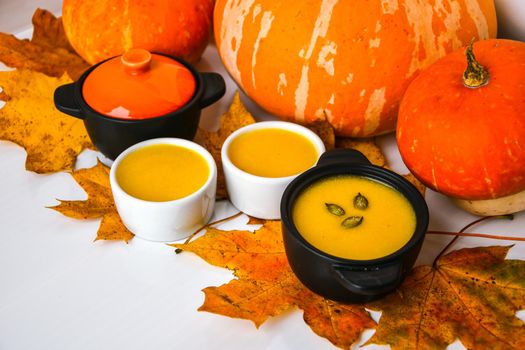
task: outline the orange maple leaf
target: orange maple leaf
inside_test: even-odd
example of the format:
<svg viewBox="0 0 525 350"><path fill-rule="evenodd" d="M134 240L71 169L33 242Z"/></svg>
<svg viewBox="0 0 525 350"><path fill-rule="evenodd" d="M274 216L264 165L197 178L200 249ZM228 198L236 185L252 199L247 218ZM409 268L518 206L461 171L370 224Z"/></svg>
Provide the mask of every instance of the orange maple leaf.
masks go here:
<svg viewBox="0 0 525 350"><path fill-rule="evenodd" d="M98 230L96 240L122 240L127 242L135 236L123 225L115 206L110 186L109 177L109 169L99 162L95 167L76 171L72 174L74 178L88 194L88 199L84 201L64 201L60 200L60 205L51 208L69 217L79 219L103 218Z"/></svg>
<svg viewBox="0 0 525 350"><path fill-rule="evenodd" d="M0 111L0 139L12 141L24 147L27 152L26 169L41 173L53 172L72 169L77 156L84 148L93 148L86 132L82 121L62 114L55 109L53 101L53 94L56 87L72 82L64 73L76 79L88 66L72 49L64 33L61 21L45 10L37 9L33 17L34 31L32 40L21 40L9 34L0 33L0 61L19 70L7 72L0 72L0 86L3 90L0 94L0 99L7 103Z"/></svg>
<svg viewBox="0 0 525 350"><path fill-rule="evenodd" d="M427 266L416 267L397 290L381 300L366 307L383 311L377 331L369 343L390 344L393 349L444 349L458 338L469 349L525 349L525 324L515 316L516 311L525 308L525 261L517 260L504 260L510 247L494 246L456 250L437 260L435 267Z"/></svg>
<svg viewBox="0 0 525 350"><path fill-rule="evenodd" d="M61 48L71 53L76 54L76 52L69 42L64 30L61 18L57 18L50 12L43 9L37 8L34 13L32 19L33 31L31 43L44 47L47 47L53 49ZM87 64L89 63L85 62L83 63Z"/></svg>
<svg viewBox="0 0 525 350"><path fill-rule="evenodd" d="M19 39L10 34L0 33L0 61L13 68L23 68L44 73L49 76L60 77L67 72L68 76L75 80L79 78L80 76L89 66L71 47L65 35L62 24L61 19L55 17L48 11L37 9L34 14L32 20L34 27L32 40L23 39Z"/></svg>
<svg viewBox="0 0 525 350"><path fill-rule="evenodd" d="M198 310L211 312L233 317L251 320L258 327L270 317L278 315L294 307L304 310L304 319L314 332L340 347L348 347L357 341L362 331L367 328L373 328L375 324L362 305L350 305L334 302L318 296L303 286L293 273L287 261L283 245L280 221L266 221L262 227L254 233L247 231L223 231L212 228L208 229L205 235L187 244L174 244L177 248L195 253L211 264L231 269L237 278L222 286L204 288L205 302Z"/></svg>

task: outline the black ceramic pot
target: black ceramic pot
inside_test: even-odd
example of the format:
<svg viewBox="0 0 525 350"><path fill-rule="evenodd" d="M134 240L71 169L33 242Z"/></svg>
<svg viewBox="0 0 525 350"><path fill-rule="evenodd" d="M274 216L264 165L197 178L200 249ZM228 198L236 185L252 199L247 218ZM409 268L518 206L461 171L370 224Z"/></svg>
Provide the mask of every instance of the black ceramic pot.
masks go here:
<svg viewBox="0 0 525 350"><path fill-rule="evenodd" d="M402 281L412 268L418 255L427 230L429 217L426 202L417 189L408 181L394 172L371 164L364 155L357 151L345 149L336 149L323 154L316 166L294 179L284 192L281 203L281 214L284 245L289 262L293 271L304 285L316 293L326 298L344 302L364 302L376 299L394 290ZM300 193L310 185L324 178L339 175L354 175L364 177L381 182L394 188L406 197L412 205L416 215L416 226L414 234L407 244L397 251L387 256L371 260L351 260L333 256L319 250L307 242L300 234L293 223L292 214L293 206Z"/></svg>
<svg viewBox="0 0 525 350"><path fill-rule="evenodd" d="M196 85L195 93L189 102L177 110L160 116L143 119L122 119L110 117L97 112L87 104L82 94L84 82L90 73L100 65L109 60L98 63L87 70L76 82L58 87L54 94L54 102L57 109L64 113L83 120L87 131L93 143L102 154L113 161L123 151L136 143L150 139L165 137L173 137L193 140L199 124L201 110L219 100L225 93L225 82L221 75L214 73L200 73L190 64L179 58L164 55L182 64L191 72L195 79Z"/></svg>

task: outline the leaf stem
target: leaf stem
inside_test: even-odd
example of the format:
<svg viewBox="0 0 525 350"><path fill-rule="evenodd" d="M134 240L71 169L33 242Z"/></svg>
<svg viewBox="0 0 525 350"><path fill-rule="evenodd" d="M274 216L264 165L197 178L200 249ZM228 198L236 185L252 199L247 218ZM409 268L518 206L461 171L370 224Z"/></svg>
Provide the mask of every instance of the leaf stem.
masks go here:
<svg viewBox="0 0 525 350"><path fill-rule="evenodd" d="M513 214L505 215L491 216L483 217L472 222L468 224L464 227L457 233L445 233L438 231L429 231L426 233L447 234L455 235L455 236L436 257L433 262L433 267L436 268L436 263L453 244L457 241L459 237L464 236L475 236L480 237L491 238L493 237L485 237L489 235L475 234L477 233L471 234L464 234L464 232L471 227L489 219L506 219L513 220ZM516 240L521 240L520 238Z"/></svg>
<svg viewBox="0 0 525 350"><path fill-rule="evenodd" d="M516 237L504 236L493 235L478 233L459 233L443 231L427 231L427 234L448 235L454 236L469 237L477 237L489 239L507 240L514 241L525 241L525 238Z"/></svg>
<svg viewBox="0 0 525 350"><path fill-rule="evenodd" d="M189 236L183 244L188 244L194 236L202 230L221 223L231 220L243 214L241 211L237 212L237 213L225 218L217 220L213 222L206 224L199 228Z"/></svg>

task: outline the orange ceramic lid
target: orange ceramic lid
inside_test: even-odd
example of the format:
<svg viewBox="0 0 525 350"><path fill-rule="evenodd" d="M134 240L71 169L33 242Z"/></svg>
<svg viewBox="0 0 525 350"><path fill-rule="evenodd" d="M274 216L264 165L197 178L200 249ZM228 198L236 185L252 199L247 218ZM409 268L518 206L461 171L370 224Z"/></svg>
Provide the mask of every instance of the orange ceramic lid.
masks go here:
<svg viewBox="0 0 525 350"><path fill-rule="evenodd" d="M151 53L141 49L132 49L123 55L109 60L95 68L85 79L82 90L83 97L87 104L96 111L107 116L122 119L143 119L157 117L175 111L183 106L193 97L196 87L196 81L190 70L180 63L168 57Z"/></svg>

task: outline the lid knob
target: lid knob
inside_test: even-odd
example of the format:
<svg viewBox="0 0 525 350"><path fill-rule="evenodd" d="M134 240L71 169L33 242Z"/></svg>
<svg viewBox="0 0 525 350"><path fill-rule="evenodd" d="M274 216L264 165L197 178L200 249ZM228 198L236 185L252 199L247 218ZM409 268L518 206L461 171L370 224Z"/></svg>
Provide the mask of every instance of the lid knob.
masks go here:
<svg viewBox="0 0 525 350"><path fill-rule="evenodd" d="M149 70L151 62L152 56L150 52L146 50L142 49L132 49L124 53L121 57L121 61L124 66L127 73L133 75L137 75L145 72Z"/></svg>

